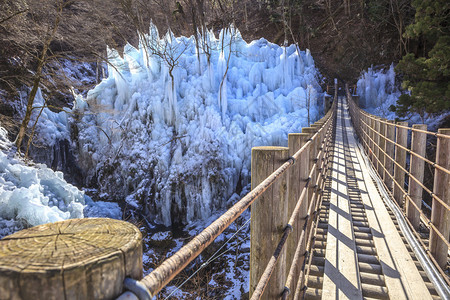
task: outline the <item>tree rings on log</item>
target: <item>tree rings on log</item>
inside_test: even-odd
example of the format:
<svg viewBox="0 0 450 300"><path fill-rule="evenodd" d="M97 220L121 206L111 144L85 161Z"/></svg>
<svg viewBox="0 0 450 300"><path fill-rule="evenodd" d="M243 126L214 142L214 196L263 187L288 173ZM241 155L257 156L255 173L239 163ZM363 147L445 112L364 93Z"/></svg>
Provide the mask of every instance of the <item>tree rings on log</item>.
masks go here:
<svg viewBox="0 0 450 300"><path fill-rule="evenodd" d="M122 293L124 277L130 277L137 280L142 279L142 236L138 228L128 222L117 220L100 218L90 219L72 219L60 222L45 224L17 232L0 240L0 299L29 299L33 300L44 299L113 299Z"/></svg>

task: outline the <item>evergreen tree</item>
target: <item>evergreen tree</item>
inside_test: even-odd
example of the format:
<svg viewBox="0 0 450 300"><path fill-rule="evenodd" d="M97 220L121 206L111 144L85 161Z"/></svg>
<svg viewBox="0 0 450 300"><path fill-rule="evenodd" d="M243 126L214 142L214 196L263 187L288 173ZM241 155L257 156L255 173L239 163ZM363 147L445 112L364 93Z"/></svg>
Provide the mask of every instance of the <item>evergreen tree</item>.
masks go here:
<svg viewBox="0 0 450 300"><path fill-rule="evenodd" d="M400 116L404 116L409 112L417 112L424 121L425 113L434 114L450 109L450 71L449 67L450 59L450 3L446 0L414 0L412 4L416 11L415 18L415 22L407 27L405 36L416 41L418 46L415 53L409 53L404 56L395 69L404 75L402 87L408 92L401 96L397 102L397 106L392 108Z"/></svg>

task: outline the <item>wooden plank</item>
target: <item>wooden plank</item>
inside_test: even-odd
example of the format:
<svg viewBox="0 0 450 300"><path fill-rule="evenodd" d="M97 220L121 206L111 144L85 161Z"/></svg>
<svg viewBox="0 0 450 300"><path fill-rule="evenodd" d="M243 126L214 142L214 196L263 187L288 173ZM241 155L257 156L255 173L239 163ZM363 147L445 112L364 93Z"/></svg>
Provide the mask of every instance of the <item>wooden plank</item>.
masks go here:
<svg viewBox="0 0 450 300"><path fill-rule="evenodd" d="M324 274L324 279L322 291L322 299L362 299L361 286L356 251L356 247L353 232L349 200L347 194L346 176L342 129L343 121L340 115L342 109L342 100L339 102L336 138L335 142L332 172L332 181L330 199L329 221L328 230Z"/></svg>
<svg viewBox="0 0 450 300"><path fill-rule="evenodd" d="M426 151L426 140L427 134L425 133L412 131L411 149L413 152L425 157ZM410 157L410 174L414 177L421 183L423 183L424 173L425 161L412 154ZM421 209L422 201L422 195L423 189L420 184L410 177L409 179L408 192L412 200ZM420 213L406 197L405 210L408 218L415 229L418 230L420 222ZM426 131L428 126L425 124L416 124L411 127L418 129Z"/></svg>
<svg viewBox="0 0 450 300"><path fill-rule="evenodd" d="M288 212L288 172L286 172L271 185L251 206L251 234L250 257L250 297L252 296L262 275L280 240L288 219L287 210ZM254 147L252 150L251 173L251 187L253 189L271 174L288 159L289 149L285 147ZM284 248L279 258L275 269L261 299L274 299L280 297L283 291L286 277L286 248Z"/></svg>
<svg viewBox="0 0 450 300"><path fill-rule="evenodd" d="M437 227L440 232L448 241L450 234L450 211L449 211L434 199L433 198L431 219L432 223ZM442 269L446 267L448 254L449 249L445 243L436 233L434 230L431 230L430 237L430 251ZM443 200L446 204L450 204L450 176L442 171L436 168L435 173L433 191L436 195L438 197ZM436 163L450 171L450 139L440 137L438 139L436 155ZM437 130L441 134L450 135L450 128Z"/></svg>
<svg viewBox="0 0 450 300"><path fill-rule="evenodd" d="M309 151L309 170L311 170L314 164L314 158L316 157L317 153L316 151L317 147L316 148L317 142L317 138L310 144ZM302 129L302 133L310 134L310 138L316 133L317 129L312 127L305 127L303 128ZM313 185L315 184L311 184L309 185L308 194L308 206L313 200L314 190ZM315 179L314 173L312 177L311 175L311 182L314 183L316 178ZM308 174L309 176L309 171Z"/></svg>
<svg viewBox="0 0 450 300"><path fill-rule="evenodd" d="M375 130L375 119L371 118L369 118L370 122L369 134L369 147L370 152L367 153L371 153L370 157L372 161L372 162L375 166L376 159L375 158L375 153L376 149L375 144L375 135L376 137Z"/></svg>
<svg viewBox="0 0 450 300"><path fill-rule="evenodd" d="M309 168L309 146L302 153L296 163L289 169L288 216L290 217L302 192L302 190L308 178ZM307 194L304 199L296 222L293 227L293 231L287 241L286 250L286 260L287 264L286 273L287 278L289 271L301 234L304 225L308 207L307 202ZM292 133L288 135L289 156L291 156L299 150L307 141L310 135L303 133ZM293 278L297 279L300 273L298 266L302 266L306 256L302 255L298 264ZM303 254L306 250L306 239L304 239L301 247L301 253ZM293 280L293 283L290 289L295 292L297 280Z"/></svg>
<svg viewBox="0 0 450 300"><path fill-rule="evenodd" d="M395 182L393 192L394 198L401 208L403 205L403 196L402 189L404 189L405 181L405 173L396 163L394 166L394 179L399 185L397 185ZM407 147L408 129L401 128L397 127L396 130L396 143L404 147ZM399 148L401 147L395 146L395 160L401 167L405 168L406 164L406 150ZM408 126L408 122L397 122L398 125L403 126Z"/></svg>
<svg viewBox="0 0 450 300"><path fill-rule="evenodd" d="M378 149L379 153L378 158L379 156L380 163L378 163L378 167L377 169L378 173L382 179L384 179L385 173L384 171L385 159L387 159L384 154L386 142L387 141L383 138L386 137L386 129L387 125L382 122L386 122L388 120L382 118L379 122L379 131L380 135L379 138L379 142L378 144L380 148Z"/></svg>
<svg viewBox="0 0 450 300"><path fill-rule="evenodd" d="M353 162L355 173L360 191L362 200L366 208L366 213L373 237L374 242L383 272L390 299L432 299L430 294L426 286L396 228L370 176L364 161L353 137L353 132L349 128L348 135L350 150L355 154Z"/></svg>
<svg viewBox="0 0 450 300"><path fill-rule="evenodd" d="M374 169L378 171L378 167L379 165L378 161L380 160L380 152L378 146L380 145L380 141L382 138L380 137L381 129L380 125L381 125L379 116L378 118L377 116L375 119L374 135L373 140L374 138L374 144L372 149L374 152L374 156L375 156L373 161L374 165Z"/></svg>
<svg viewBox="0 0 450 300"><path fill-rule="evenodd" d="M386 136L388 140L386 141L385 150L387 154L388 157L386 157L385 162L386 173L384 178L386 186L392 191L393 187L393 185L392 187L393 181L391 176L393 176L393 168L394 164L392 160L388 158L394 158L394 146L393 142L395 142L395 132L394 121L390 120L389 119L386 132Z"/></svg>

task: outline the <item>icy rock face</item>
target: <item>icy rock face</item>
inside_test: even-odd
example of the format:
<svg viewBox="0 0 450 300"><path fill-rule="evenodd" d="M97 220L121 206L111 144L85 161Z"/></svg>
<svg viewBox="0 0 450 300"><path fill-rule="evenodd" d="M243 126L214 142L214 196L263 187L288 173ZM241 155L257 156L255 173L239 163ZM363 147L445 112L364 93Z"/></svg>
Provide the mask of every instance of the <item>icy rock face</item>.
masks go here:
<svg viewBox="0 0 450 300"><path fill-rule="evenodd" d="M108 49L110 59L109 76L87 94L87 98L78 97L74 110L85 113L80 122L76 122L78 129L78 144L80 164L88 174L87 180L93 178L98 181L101 191L118 200L125 198L127 205L154 217L155 221L168 225L186 223L199 218L207 218L214 211L222 207L230 196L249 182L251 147L261 145L287 145L287 133L299 132L302 127L307 126L308 106L311 122L317 120L321 113L318 102L322 95L318 81L319 75L309 51L299 51L295 45L281 47L262 39L246 44L238 30L232 27L222 31L217 39L211 31L199 36L200 48L196 49L194 37L174 37L170 31L161 39L155 26L151 25L149 35L141 36L139 47L126 46L122 58L116 50Z"/></svg>
<svg viewBox="0 0 450 300"><path fill-rule="evenodd" d="M395 112L391 112L388 108L392 105L395 106L398 99L402 93L399 89L400 84L395 81L396 74L395 73L393 64L392 63L388 69L377 67L369 68L368 71L363 72L357 83L357 93L360 97L360 105L367 111L372 114L392 120L398 117ZM425 118L424 121L418 113L409 112L406 116L402 116L400 119L404 121L408 121L409 125L416 124L420 124L424 122L428 125L428 130L433 131L437 130L448 116L449 112L443 112L438 115L433 115L425 114ZM403 93L408 93L408 91L403 91Z"/></svg>
<svg viewBox="0 0 450 300"><path fill-rule="evenodd" d="M89 211L88 216L106 216L120 218L121 214L120 209L116 203L95 203L74 186L64 181L62 172L55 172L42 164L38 164L30 166L24 164L20 159L14 158L10 150L12 144L7 138L7 131L0 126L0 237L11 233L24 227L32 226L74 218L81 218L85 216L84 211L87 203Z"/></svg>
<svg viewBox="0 0 450 300"><path fill-rule="evenodd" d="M56 112L51 111L48 107L44 107L44 99L41 91L39 88L33 103L33 109L30 122L29 127L36 129L33 138L33 142L30 146L29 155L35 162L43 163L55 170L62 171L74 182L73 178L80 175L76 171L76 166L70 150L70 139L66 112L62 111ZM29 95L24 91L20 92L22 100L22 118L25 114L26 100ZM25 140L25 146L27 141Z"/></svg>
<svg viewBox="0 0 450 300"><path fill-rule="evenodd" d="M19 160L10 157L2 151L0 151L0 218L7 219L22 219L29 225L33 226L50 222L60 221L70 218L78 218L83 217L84 201L84 193L65 181L61 172L55 172L40 163L34 166L28 166L24 164ZM7 150L10 145L6 135L6 130L0 127L0 139L3 150Z"/></svg>
<svg viewBox="0 0 450 300"><path fill-rule="evenodd" d="M401 93L396 86L395 81L395 75L394 66L392 63L388 69L374 70L374 68L369 68L368 71L362 74L357 83L357 93L360 98L360 105L369 112L376 115L391 119L395 119L395 113L389 111L389 107L395 104Z"/></svg>

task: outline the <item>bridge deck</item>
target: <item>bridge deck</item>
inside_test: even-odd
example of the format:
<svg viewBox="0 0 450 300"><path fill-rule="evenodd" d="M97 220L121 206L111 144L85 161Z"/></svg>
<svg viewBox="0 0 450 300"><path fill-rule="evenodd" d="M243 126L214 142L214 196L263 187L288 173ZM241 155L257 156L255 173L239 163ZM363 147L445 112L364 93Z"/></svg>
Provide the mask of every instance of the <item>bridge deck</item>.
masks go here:
<svg viewBox="0 0 450 300"><path fill-rule="evenodd" d="M339 299L431 299L437 297L429 293L423 271L419 271L379 194L363 158L364 153L359 151L348 112L346 100L340 98L338 108L336 134L332 172L328 182L329 192L329 201L323 201L322 223L318 223L322 234L317 237L313 252L313 264L307 282L306 298Z"/></svg>

